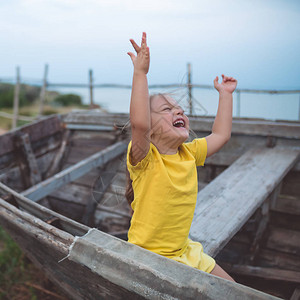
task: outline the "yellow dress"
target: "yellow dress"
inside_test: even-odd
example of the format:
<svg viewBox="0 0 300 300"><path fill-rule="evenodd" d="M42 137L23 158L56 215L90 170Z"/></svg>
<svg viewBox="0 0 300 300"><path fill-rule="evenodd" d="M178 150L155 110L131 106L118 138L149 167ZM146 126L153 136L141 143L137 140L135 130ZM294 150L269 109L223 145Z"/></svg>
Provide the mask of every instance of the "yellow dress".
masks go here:
<svg viewBox="0 0 300 300"><path fill-rule="evenodd" d="M179 148L177 153L172 155L160 154L157 148L151 143L146 157L135 166L131 164L129 155L131 148L131 141L128 146L127 157L127 165L132 181L134 193L134 200L131 205L134 212L131 221L131 225L128 234L128 242L132 243L156 253L180 262L207 272L211 272L215 265L214 259L204 253L202 246L199 242L194 242L188 238L190 228L192 221L197 198L197 171L196 166L203 166L207 153L207 144L205 138L196 139L189 143L183 143Z"/></svg>

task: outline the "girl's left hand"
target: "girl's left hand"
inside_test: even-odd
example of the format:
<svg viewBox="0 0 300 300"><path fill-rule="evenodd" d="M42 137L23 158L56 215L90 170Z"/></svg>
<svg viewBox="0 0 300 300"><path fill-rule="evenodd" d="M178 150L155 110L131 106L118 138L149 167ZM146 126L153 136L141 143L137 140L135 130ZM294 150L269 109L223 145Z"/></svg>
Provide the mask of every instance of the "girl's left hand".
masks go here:
<svg viewBox="0 0 300 300"><path fill-rule="evenodd" d="M224 92L233 93L237 85L237 80L232 77L228 77L223 74L222 75L222 79L223 79L221 83L218 82L218 77L217 75L214 81L214 87L218 90L219 94L220 92Z"/></svg>
<svg viewBox="0 0 300 300"><path fill-rule="evenodd" d="M133 63L135 72L139 73L140 72L144 73L142 74L147 74L149 70L150 59L149 48L147 45L146 36L146 34L147 33L143 32L142 37L141 47L139 47L133 39L129 39L132 45L136 52L136 56L131 52L126 53L130 56L130 57Z"/></svg>

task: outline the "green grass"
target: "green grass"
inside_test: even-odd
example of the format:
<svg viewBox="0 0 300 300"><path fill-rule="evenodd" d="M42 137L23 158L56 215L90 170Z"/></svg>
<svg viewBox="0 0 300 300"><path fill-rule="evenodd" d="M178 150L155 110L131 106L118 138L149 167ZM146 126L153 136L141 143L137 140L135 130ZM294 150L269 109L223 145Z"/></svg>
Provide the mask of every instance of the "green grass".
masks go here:
<svg viewBox="0 0 300 300"><path fill-rule="evenodd" d="M5 231L0 226L0 243L1 241L0 254L0 299L12 299L17 298L18 292L18 287L29 280L33 280L30 275L24 271L27 267L28 262L20 249L17 245ZM34 291L30 289L26 295L30 297L27 299L37 299Z"/></svg>
<svg viewBox="0 0 300 300"><path fill-rule="evenodd" d="M69 112L73 110L74 109L87 109L90 107L87 105L83 105L61 106L56 106L51 104L45 104L44 109L44 111L43 115L46 116L53 114L64 114ZM34 117L38 115L39 109L39 105L36 101L35 103L20 108L19 111L19 115L28 116ZM11 129L12 125L12 119L7 118L3 117L0 116L0 129L6 130L7 131ZM17 127L22 126L22 125L30 123L30 121L24 121L18 120ZM13 114L13 109L11 108L2 108L1 111Z"/></svg>
<svg viewBox="0 0 300 300"><path fill-rule="evenodd" d="M6 232L0 226L0 300L7 300L15 299L24 300L37 300L41 299L45 300L56 299L68 299L45 277L44 273L37 269L26 257L18 246ZM52 296L49 292L53 292Z"/></svg>
<svg viewBox="0 0 300 300"><path fill-rule="evenodd" d="M44 106L44 110L43 115L48 115L60 113L62 114L70 112L73 109L85 109L89 108L89 105L82 104L81 97L75 94L60 94L55 91L47 91ZM26 85L22 85L24 100L22 103L20 101L19 111L19 115L35 117L39 114L40 98L40 88L32 86ZM9 84L4 84L0 83L0 110L7 113L13 114L13 105L14 87ZM11 129L12 125L12 119L0 116L0 129L7 131ZM31 122L23 121L19 120L17 126L21 126Z"/></svg>

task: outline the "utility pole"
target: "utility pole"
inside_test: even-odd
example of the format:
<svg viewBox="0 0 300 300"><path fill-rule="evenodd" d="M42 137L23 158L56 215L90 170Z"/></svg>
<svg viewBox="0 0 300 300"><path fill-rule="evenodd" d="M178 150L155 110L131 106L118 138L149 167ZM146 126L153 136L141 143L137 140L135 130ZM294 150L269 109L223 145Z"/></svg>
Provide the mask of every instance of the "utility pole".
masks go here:
<svg viewBox="0 0 300 300"><path fill-rule="evenodd" d="M43 114L44 106L46 93L47 83L48 68L48 64L46 64L45 67L44 72L43 85L41 90L40 99L39 116L40 118Z"/></svg>
<svg viewBox="0 0 300 300"><path fill-rule="evenodd" d="M89 82L90 98L90 107L93 108L94 108L93 90L93 72L91 68L89 71Z"/></svg>
<svg viewBox="0 0 300 300"><path fill-rule="evenodd" d="M13 114L13 118L12 127L14 130L17 126L17 123L19 111L19 103L20 85L20 68L21 67L17 66L16 71L16 83L14 91L14 97Z"/></svg>
<svg viewBox="0 0 300 300"><path fill-rule="evenodd" d="M187 82L188 88L188 98L189 110L189 114L192 115L193 113L193 108L192 97L192 93L191 76L191 64L189 63L187 64L188 70L188 84Z"/></svg>

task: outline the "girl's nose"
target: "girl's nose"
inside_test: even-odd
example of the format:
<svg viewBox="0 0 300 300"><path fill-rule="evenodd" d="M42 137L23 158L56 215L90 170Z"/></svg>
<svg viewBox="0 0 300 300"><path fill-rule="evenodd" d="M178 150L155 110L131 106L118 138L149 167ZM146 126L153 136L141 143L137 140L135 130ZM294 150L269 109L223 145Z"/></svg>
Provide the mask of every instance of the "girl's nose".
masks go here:
<svg viewBox="0 0 300 300"><path fill-rule="evenodd" d="M183 115L184 112L182 108L180 107L176 107L176 111L174 112L178 115L181 114L179 115Z"/></svg>

